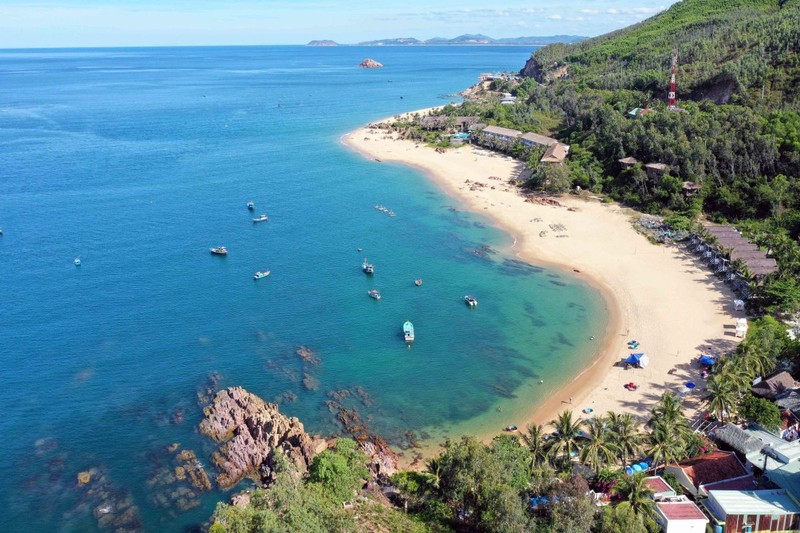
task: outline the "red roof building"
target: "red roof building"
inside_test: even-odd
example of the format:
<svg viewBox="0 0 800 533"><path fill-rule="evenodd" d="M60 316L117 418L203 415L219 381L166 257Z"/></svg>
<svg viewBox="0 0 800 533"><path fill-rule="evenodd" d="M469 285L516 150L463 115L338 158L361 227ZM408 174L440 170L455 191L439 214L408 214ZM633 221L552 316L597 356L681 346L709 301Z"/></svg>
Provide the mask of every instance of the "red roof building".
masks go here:
<svg viewBox="0 0 800 533"><path fill-rule="evenodd" d="M657 512L655 518L665 533L705 533L707 525L709 521L705 514L693 502L687 501L680 502L656 502L656 508Z"/></svg>
<svg viewBox="0 0 800 533"><path fill-rule="evenodd" d="M666 466L664 472L673 474L684 488L694 496L708 496L705 492L700 490L700 486L741 477L748 475L748 472L733 452L718 451L686 460L680 463Z"/></svg>

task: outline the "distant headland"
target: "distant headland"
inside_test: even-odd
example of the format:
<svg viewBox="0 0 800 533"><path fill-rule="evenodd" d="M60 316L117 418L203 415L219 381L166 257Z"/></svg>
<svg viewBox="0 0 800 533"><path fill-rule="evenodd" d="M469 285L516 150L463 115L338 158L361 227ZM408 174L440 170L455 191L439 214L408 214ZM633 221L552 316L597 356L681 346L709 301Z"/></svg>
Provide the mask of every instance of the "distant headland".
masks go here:
<svg viewBox="0 0 800 533"><path fill-rule="evenodd" d="M437 45L545 45L555 43L574 43L585 39L588 37L571 35L535 36L496 39L482 34L465 34L451 39L438 37L425 40L421 40L411 37L383 39L354 43L359 46L414 46ZM306 46L352 46L355 44L344 44L329 40L311 40Z"/></svg>

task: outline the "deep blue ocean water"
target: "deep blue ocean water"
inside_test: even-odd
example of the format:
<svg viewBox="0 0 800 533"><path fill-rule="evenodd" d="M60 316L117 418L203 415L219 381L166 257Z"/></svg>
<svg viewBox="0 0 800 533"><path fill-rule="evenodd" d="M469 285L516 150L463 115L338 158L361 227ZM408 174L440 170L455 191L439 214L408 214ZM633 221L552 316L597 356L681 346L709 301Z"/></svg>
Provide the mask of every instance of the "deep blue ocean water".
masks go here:
<svg viewBox="0 0 800 533"><path fill-rule="evenodd" d="M311 433L334 434L340 429L325 403L331 391L362 387L370 399L347 398L341 402L358 410L371 428L399 447L408 446L407 432L429 443L470 432L502 428L551 393L594 355L587 337L602 334L606 324L603 301L595 291L564 273L519 263L510 252L511 238L477 215L469 214L414 169L367 160L340 145L340 136L364 123L401 112L460 100L451 95L474 83L482 71L519 70L531 51L523 47L319 48L295 47L182 48L0 51L0 289L1 435L0 451L2 524L7 531L97 531L102 501L131 502L147 531L183 531L206 519L226 493L206 492L187 513L157 499L179 486L153 486L153 478L174 465L164 449L172 443L194 450L205 465L214 447L195 431L202 414L195 395L213 372L221 376L219 387L241 385L301 419ZM105 481L100 495L77 486L76 473L93 468ZM418 338L411 350L401 341L403 321L413 320ZM320 364L304 363L295 352L301 344L315 351ZM369 55L387 66L365 71L354 67ZM377 266L372 279L359 270L364 256ZM479 307L471 311L462 300L467 292L479 298ZM227 245L229 257L211 256L209 246ZM486 244L500 252L481 257L472 252ZM372 208L377 202L395 210L393 219ZM251 216L267 212L270 222L253 225ZM254 271L271 269L271 277L254 282ZM382 291L381 302L367 297L373 287ZM254 200L255 214L244 206Z"/></svg>

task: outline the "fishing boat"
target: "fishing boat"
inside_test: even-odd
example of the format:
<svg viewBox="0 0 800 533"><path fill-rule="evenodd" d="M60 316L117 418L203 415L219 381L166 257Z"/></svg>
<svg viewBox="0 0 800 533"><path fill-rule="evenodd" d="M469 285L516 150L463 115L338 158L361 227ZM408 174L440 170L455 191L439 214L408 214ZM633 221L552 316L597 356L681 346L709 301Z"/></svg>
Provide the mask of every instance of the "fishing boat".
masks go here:
<svg viewBox="0 0 800 533"><path fill-rule="evenodd" d="M404 339L408 343L413 342L415 339L414 329L413 325L410 321L406 321L403 326Z"/></svg>
<svg viewBox="0 0 800 533"><path fill-rule="evenodd" d="M255 208L254 202L248 200L247 205L248 210L254 210Z"/></svg>
<svg viewBox="0 0 800 533"><path fill-rule="evenodd" d="M270 275L270 271L269 270L261 272L261 271L255 273L253 277L255 281L256 280L264 278Z"/></svg>
<svg viewBox="0 0 800 533"><path fill-rule="evenodd" d="M79 257L76 257L73 262L75 266L79 266L81 265L81 261Z"/></svg>
<svg viewBox="0 0 800 533"><path fill-rule="evenodd" d="M504 427L504 431L509 432L513 432L518 430L518 427L515 425L508 425Z"/></svg>
<svg viewBox="0 0 800 533"><path fill-rule="evenodd" d="M367 274L373 274L374 272L374 265L369 263L368 262L366 258L364 258L364 260L362 264L362 271Z"/></svg>
<svg viewBox="0 0 800 533"><path fill-rule="evenodd" d="M267 221L269 220L267 215L265 214L261 214L259 217L255 218L252 219L254 223L257 223Z"/></svg>
<svg viewBox="0 0 800 533"><path fill-rule="evenodd" d="M464 298L465 303L471 307L472 308L477 307L478 303L476 299L472 296L467 294Z"/></svg>
<svg viewBox="0 0 800 533"><path fill-rule="evenodd" d="M227 255L228 251L226 247L224 246L218 246L220 247L210 248L210 250L211 254L218 255Z"/></svg>
<svg viewBox="0 0 800 533"><path fill-rule="evenodd" d="M416 286L421 286L422 284L422 279L416 279L414 283L415 283Z"/></svg>
<svg viewBox="0 0 800 533"><path fill-rule="evenodd" d="M368 293L369 296L374 299L379 300L381 299L381 295L379 291L377 290L372 290L368 291Z"/></svg>

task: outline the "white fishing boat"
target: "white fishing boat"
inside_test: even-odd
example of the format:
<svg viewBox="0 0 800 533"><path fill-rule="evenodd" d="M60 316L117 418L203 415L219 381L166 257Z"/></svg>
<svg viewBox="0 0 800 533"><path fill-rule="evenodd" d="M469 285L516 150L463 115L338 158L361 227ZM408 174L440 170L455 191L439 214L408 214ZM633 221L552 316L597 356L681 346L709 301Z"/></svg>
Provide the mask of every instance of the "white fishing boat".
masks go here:
<svg viewBox="0 0 800 533"><path fill-rule="evenodd" d="M406 321L403 326L404 339L408 343L415 341L415 336L413 324L409 321Z"/></svg>
<svg viewBox="0 0 800 533"><path fill-rule="evenodd" d="M372 290L368 291L368 293L369 296L374 299L379 300L381 299L381 295L379 291L377 290Z"/></svg>
<svg viewBox="0 0 800 533"><path fill-rule="evenodd" d="M262 272L260 271L255 273L253 277L255 281L256 280L264 278L270 275L271 270L267 270Z"/></svg>
<svg viewBox="0 0 800 533"><path fill-rule="evenodd" d="M81 265L81 261L79 257L76 257L73 262L75 266L79 266Z"/></svg>
<svg viewBox="0 0 800 533"><path fill-rule="evenodd" d="M255 208L254 202L248 200L247 205L248 210L254 210Z"/></svg>
<svg viewBox="0 0 800 533"><path fill-rule="evenodd" d="M228 251L226 247L224 246L218 246L220 247L210 248L210 250L211 254L218 255L227 255Z"/></svg>
<svg viewBox="0 0 800 533"><path fill-rule="evenodd" d="M466 295L464 298L465 303L471 307L472 308L477 307L478 304L477 299L470 295Z"/></svg>
<svg viewBox="0 0 800 533"><path fill-rule="evenodd" d="M252 219L254 223L257 223L267 221L269 220L267 215L265 214L261 214L260 216Z"/></svg>

